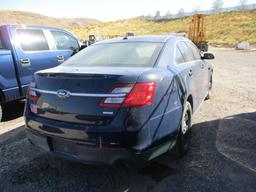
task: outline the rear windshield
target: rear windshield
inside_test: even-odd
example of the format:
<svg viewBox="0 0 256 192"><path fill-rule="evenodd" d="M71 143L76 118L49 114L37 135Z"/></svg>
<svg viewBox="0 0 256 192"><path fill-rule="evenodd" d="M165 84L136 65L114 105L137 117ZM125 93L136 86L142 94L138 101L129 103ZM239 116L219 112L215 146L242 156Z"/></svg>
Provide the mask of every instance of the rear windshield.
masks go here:
<svg viewBox="0 0 256 192"><path fill-rule="evenodd" d="M62 66L86 67L90 66L91 67L105 66L124 67L152 67L154 64L158 56L163 45L163 43L139 42L123 42L121 43L98 44L90 46L77 54L62 64Z"/></svg>

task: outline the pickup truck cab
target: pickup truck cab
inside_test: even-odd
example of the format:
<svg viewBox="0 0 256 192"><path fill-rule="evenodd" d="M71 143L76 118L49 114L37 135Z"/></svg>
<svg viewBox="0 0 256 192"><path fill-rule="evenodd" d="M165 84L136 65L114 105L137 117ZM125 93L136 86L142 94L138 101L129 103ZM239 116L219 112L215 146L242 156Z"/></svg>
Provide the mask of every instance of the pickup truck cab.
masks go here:
<svg viewBox="0 0 256 192"><path fill-rule="evenodd" d="M3 106L8 102L25 98L26 90L33 77L34 73L39 70L55 67L63 62L80 50L80 47L78 39L68 32L62 29L49 27L16 25L0 25L0 122L3 114Z"/></svg>

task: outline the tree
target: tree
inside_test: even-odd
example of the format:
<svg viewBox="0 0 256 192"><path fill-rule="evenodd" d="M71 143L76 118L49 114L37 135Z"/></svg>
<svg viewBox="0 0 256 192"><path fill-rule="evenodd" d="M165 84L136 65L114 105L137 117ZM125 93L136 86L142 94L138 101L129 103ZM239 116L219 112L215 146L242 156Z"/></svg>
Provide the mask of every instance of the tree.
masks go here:
<svg viewBox="0 0 256 192"><path fill-rule="evenodd" d="M157 20L159 19L161 15L160 11L156 11L154 19Z"/></svg>
<svg viewBox="0 0 256 192"><path fill-rule="evenodd" d="M215 13L216 12L217 13L218 12L223 8L224 2L221 0L215 0L213 3L212 7Z"/></svg>
<svg viewBox="0 0 256 192"><path fill-rule="evenodd" d="M241 10L245 10L246 8L247 3L248 5L248 0L240 0L239 2L239 6Z"/></svg>
<svg viewBox="0 0 256 192"><path fill-rule="evenodd" d="M185 12L184 8L181 7L178 12L177 15L178 18L183 17L185 13Z"/></svg>

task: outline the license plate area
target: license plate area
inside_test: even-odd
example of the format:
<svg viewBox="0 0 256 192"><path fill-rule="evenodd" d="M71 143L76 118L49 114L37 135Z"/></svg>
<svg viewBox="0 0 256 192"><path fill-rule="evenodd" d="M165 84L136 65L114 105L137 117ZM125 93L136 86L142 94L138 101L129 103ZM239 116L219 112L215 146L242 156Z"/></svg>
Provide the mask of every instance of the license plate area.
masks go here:
<svg viewBox="0 0 256 192"><path fill-rule="evenodd" d="M51 144L52 150L53 152L69 154L70 155L78 156L80 152L80 149L81 147L86 148L99 148L99 145L92 143L82 143L66 140L67 139L52 138L51 140Z"/></svg>

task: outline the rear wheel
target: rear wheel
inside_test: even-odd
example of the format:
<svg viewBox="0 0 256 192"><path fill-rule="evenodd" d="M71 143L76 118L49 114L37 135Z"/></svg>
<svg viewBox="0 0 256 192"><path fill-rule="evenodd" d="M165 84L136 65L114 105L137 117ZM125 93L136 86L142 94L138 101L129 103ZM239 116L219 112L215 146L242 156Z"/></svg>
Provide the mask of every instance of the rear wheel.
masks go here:
<svg viewBox="0 0 256 192"><path fill-rule="evenodd" d="M192 125L192 108L190 103L188 102L186 102L183 113L182 118L181 126L177 141L177 147L179 156L181 157L183 156L188 152L189 148L190 141L191 129L190 129Z"/></svg>

